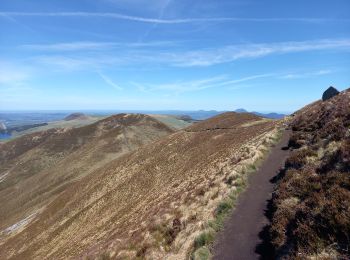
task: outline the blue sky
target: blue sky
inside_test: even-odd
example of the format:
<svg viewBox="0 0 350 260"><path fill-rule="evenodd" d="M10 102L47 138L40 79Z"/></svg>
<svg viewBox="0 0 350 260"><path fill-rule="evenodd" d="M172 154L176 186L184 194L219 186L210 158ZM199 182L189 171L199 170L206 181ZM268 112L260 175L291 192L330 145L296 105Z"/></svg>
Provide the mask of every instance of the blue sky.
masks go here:
<svg viewBox="0 0 350 260"><path fill-rule="evenodd" d="M346 0L307 0L280 1L276 0L132 0L1 0L0 7L0 110L49 110L118 109L153 110L170 109L191 110L202 109L231 110L242 107L249 110L287 112L293 111L321 96L323 90L332 85L342 90L350 86L350 2Z"/></svg>

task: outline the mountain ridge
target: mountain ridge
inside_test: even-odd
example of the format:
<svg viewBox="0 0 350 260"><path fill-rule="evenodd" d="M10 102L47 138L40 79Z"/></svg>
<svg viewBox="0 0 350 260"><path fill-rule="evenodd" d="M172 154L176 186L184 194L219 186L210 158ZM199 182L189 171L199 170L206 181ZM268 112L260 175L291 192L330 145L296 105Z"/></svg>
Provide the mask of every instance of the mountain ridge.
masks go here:
<svg viewBox="0 0 350 260"><path fill-rule="evenodd" d="M193 126L216 128L217 120L222 121L226 129L211 131L188 132L189 127L175 132L149 143L142 147L113 160L72 184L55 198L41 211L37 211L34 216L23 228L22 232L14 231L0 243L1 252L13 252L9 255L0 254L2 258L12 257L42 259L48 258L62 259L73 257L98 257L105 252L114 257L134 257L146 254L155 258L183 258L199 231L202 223L215 211L216 204L231 189L235 189L235 185L229 186L225 181L233 174L238 181L241 176L240 169L260 156L265 143L275 134L277 122L270 120L266 121L254 115L230 113L216 117L209 122L202 121ZM172 250L175 245L182 249L178 253L162 249ZM196 208L197 216L193 217L192 210ZM180 223L174 230L173 223ZM25 245L20 250L19 245Z"/></svg>
<svg viewBox="0 0 350 260"><path fill-rule="evenodd" d="M40 208L76 181L112 160L130 152L147 143L174 132L170 127L147 115L135 115L121 114L113 116L83 127L67 129L53 129L23 136L8 142L0 144L1 158L0 170L1 176L5 176L0 183L0 196L2 207L0 214L0 230L24 217L23 212Z"/></svg>

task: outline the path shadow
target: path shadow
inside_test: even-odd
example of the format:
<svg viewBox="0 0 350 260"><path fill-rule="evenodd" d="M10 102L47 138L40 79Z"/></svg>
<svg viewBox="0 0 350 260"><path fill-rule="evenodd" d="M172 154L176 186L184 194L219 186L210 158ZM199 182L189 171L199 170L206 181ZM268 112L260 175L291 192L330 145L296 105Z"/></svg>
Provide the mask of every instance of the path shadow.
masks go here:
<svg viewBox="0 0 350 260"><path fill-rule="evenodd" d="M281 148L281 150L286 151L290 149L290 147L289 146L285 146Z"/></svg>
<svg viewBox="0 0 350 260"><path fill-rule="evenodd" d="M264 260L268 260L275 259L275 251L273 246L271 243L270 231L272 218L275 211L274 207L273 206L273 198L269 200L267 200L266 210L265 208L264 212L264 216L269 220L269 224L265 225L261 231L259 233L259 238L261 242L257 245L255 249L255 253L259 255L259 259ZM281 168L277 175L270 179L271 183L275 184L281 179L285 176L286 170L285 168Z"/></svg>
<svg viewBox="0 0 350 260"><path fill-rule="evenodd" d="M270 182L274 184L275 184L279 181L284 178L285 175L287 170L285 168L281 168L283 169L280 169L277 175L270 179Z"/></svg>
<svg viewBox="0 0 350 260"><path fill-rule="evenodd" d="M259 259L264 260L269 260L274 259L275 254L274 249L274 248L271 243L270 234L271 225L269 224L263 227L263 228L259 233L259 238L261 242L256 246L255 251L259 256ZM267 201L267 207L264 212L265 216L271 221L273 214L273 208L272 199Z"/></svg>

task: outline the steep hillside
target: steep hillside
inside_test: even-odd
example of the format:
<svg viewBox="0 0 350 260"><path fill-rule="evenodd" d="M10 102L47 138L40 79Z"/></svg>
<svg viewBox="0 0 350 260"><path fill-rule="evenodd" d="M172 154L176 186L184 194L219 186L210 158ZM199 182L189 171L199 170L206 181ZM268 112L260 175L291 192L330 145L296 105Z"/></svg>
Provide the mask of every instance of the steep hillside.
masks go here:
<svg viewBox="0 0 350 260"><path fill-rule="evenodd" d="M53 129L24 136L0 145L0 201L1 205L0 212L0 230L3 230L32 214L39 211L65 189L75 182L111 161L138 148L143 145L158 139L173 132L169 127L151 117L144 115L118 114L90 125L78 128Z"/></svg>
<svg viewBox="0 0 350 260"><path fill-rule="evenodd" d="M89 116L84 119L80 119L78 118L67 121L65 120L51 121L46 123L42 123L27 125L23 125L7 128L7 132L11 134L11 136L10 140L26 135L45 131L53 129L74 128L76 128L86 126L97 122L107 117L99 116ZM8 141L8 140L4 139L6 140L0 140L0 143Z"/></svg>
<svg viewBox="0 0 350 260"><path fill-rule="evenodd" d="M265 120L260 117L252 114L246 113L241 113L227 112L217 116L213 117L198 124L195 124L191 126L186 129L187 131L196 132L203 131L232 129L236 128L241 125L245 124L249 124L251 122L259 122Z"/></svg>
<svg viewBox="0 0 350 260"><path fill-rule="evenodd" d="M291 122L291 127L294 132L288 144L295 149L286 163L286 172L281 175L273 199L273 213L272 224L270 228L270 238L277 257L284 259L350 259L349 247L350 243L350 90L347 90L325 101L318 101L296 112Z"/></svg>
<svg viewBox="0 0 350 260"><path fill-rule="evenodd" d="M35 215L28 214L19 224L23 226L20 230L8 231L0 241L0 259L63 259L78 257L129 259L141 258L158 259L185 259L193 244L194 239L213 216L220 201L237 188L244 176L246 167L260 157L266 145L276 132L276 122L263 120L255 116L226 113L170 135L123 156L100 168L75 183L62 193L46 207ZM50 151L60 152L62 146L67 145L62 138L60 144L56 143L50 147Z"/></svg>
<svg viewBox="0 0 350 260"><path fill-rule="evenodd" d="M92 124L104 119L108 116L90 116L92 115L87 116L83 114L81 118L79 113L77 114L72 114L67 117L70 120L65 120L51 121L47 123L36 124L21 126L12 127L6 130L1 130L1 121L0 124L0 133L9 133L11 134L10 138L13 139L26 135L49 130L56 128L56 129L69 128L77 128ZM169 127L175 130L181 129L191 125L193 121L184 120L183 118L172 115L166 115L150 114L148 115L163 123ZM0 143L9 141L6 139L0 139ZM5 129L7 127L4 125Z"/></svg>

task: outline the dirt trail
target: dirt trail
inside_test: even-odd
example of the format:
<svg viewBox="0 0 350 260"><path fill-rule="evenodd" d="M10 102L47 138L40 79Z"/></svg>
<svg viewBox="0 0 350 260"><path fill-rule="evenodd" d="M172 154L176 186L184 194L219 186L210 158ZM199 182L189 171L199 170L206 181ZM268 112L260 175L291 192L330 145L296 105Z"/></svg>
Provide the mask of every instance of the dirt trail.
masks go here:
<svg viewBox="0 0 350 260"><path fill-rule="evenodd" d="M269 259L268 253L268 248L260 249L259 248L263 242L261 237L265 228L269 221L265 214L267 210L269 200L270 200L274 185L271 181L278 173L287 157L289 152L285 147L287 146L290 134L290 131L285 131L280 142L276 146L272 148L271 152L267 159L262 165L258 171L250 176L247 190L239 197L237 205L231 216L229 216L225 224L223 231L219 234L214 246L214 255L213 259L218 260L231 260L262 259ZM260 254L261 250L266 250Z"/></svg>

